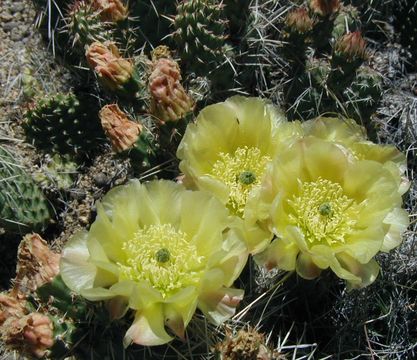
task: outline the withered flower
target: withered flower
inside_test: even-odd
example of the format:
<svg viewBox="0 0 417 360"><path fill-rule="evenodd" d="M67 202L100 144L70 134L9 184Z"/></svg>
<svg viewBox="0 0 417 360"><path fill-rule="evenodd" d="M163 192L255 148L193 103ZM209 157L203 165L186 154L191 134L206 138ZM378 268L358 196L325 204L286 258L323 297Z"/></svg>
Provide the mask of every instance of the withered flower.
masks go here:
<svg viewBox="0 0 417 360"><path fill-rule="evenodd" d="M340 0L310 0L310 7L312 10L314 14L324 17L329 16L337 12L340 8L341 4L340 5Z"/></svg>
<svg viewBox="0 0 417 360"><path fill-rule="evenodd" d="M304 8L298 8L288 13L287 17L285 22L287 27L290 32L296 32L302 34L304 34L312 30L313 26L313 21L310 17L307 10Z"/></svg>
<svg viewBox="0 0 417 360"><path fill-rule="evenodd" d="M126 19L128 15L128 9L121 0L92 0L91 4L94 9L100 11L100 16L102 20L107 21L116 22L121 21Z"/></svg>
<svg viewBox="0 0 417 360"><path fill-rule="evenodd" d="M92 43L86 50L86 59L91 69L94 70L98 77L105 87L112 91L123 91L126 85L131 79L134 73L134 66L132 62L126 59L121 56L118 49L114 43L105 41L104 43L96 42Z"/></svg>
<svg viewBox="0 0 417 360"><path fill-rule="evenodd" d="M176 121L182 118L188 113L193 110L194 105L194 101L187 93L180 82L181 78L180 70L178 65L173 59L161 57L155 61L154 60L153 70L149 78L149 88L151 95L151 113L164 122L171 121Z"/></svg>
<svg viewBox="0 0 417 360"><path fill-rule="evenodd" d="M117 104L111 104L103 107L100 111L99 115L104 132L110 141L115 152L121 152L130 148L137 140L142 130L142 126L128 118L127 114L120 109Z"/></svg>
<svg viewBox="0 0 417 360"><path fill-rule="evenodd" d="M10 317L3 325L1 339L7 345L11 347L40 358L44 356L48 349L52 347L54 343L53 325L50 319L46 316L42 314L34 312L22 317Z"/></svg>
<svg viewBox="0 0 417 360"><path fill-rule="evenodd" d="M16 293L25 294L29 292L33 292L39 287L51 281L59 272L59 267L60 255L51 251L45 241L37 234L27 234L22 240L19 246L18 251L17 274L14 283L13 291Z"/></svg>
<svg viewBox="0 0 417 360"><path fill-rule="evenodd" d="M366 58L366 42L362 36L360 31L355 31L344 35L340 38L338 40L335 45L335 52L340 56L346 57L347 61L352 61Z"/></svg>

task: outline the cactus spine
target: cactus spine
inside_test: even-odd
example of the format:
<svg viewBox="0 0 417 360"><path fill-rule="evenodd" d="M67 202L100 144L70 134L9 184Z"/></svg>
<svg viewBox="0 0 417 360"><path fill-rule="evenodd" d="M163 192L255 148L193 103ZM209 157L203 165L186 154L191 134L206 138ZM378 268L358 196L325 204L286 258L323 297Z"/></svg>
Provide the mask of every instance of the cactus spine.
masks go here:
<svg viewBox="0 0 417 360"><path fill-rule="evenodd" d="M11 232L19 232L24 233L33 230L40 230L45 228L51 216L50 212L50 208L47 200L30 175L23 169L22 165L16 162L12 154L4 148L0 146L0 226Z"/></svg>
<svg viewBox="0 0 417 360"><path fill-rule="evenodd" d="M104 137L97 117L97 103L90 97L83 96L78 96L73 93L59 93L41 99L27 110L24 126L27 138L31 142L37 147L48 152L57 152L62 155L66 154L82 158L95 149Z"/></svg>
<svg viewBox="0 0 417 360"><path fill-rule="evenodd" d="M217 65L224 61L226 50L225 44L226 36L227 21L225 17L222 4L214 0L184 0L177 5L177 14L174 20L174 26L175 30L173 37L179 49L183 49L181 58L187 69L195 72L199 75L205 75Z"/></svg>

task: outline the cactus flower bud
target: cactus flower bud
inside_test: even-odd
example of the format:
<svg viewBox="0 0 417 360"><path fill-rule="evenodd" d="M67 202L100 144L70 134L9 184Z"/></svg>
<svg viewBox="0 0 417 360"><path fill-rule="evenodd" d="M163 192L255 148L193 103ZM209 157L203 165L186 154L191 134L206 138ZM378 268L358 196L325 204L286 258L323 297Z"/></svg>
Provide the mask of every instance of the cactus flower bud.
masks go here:
<svg viewBox="0 0 417 360"><path fill-rule="evenodd" d="M310 0L310 7L313 13L320 16L325 17L329 16L337 12L340 8L341 4L340 5L340 0Z"/></svg>
<svg viewBox="0 0 417 360"><path fill-rule="evenodd" d="M303 34L307 33L312 30L313 26L313 21L310 17L307 10L304 8L298 8L289 12L286 18L286 25L289 32Z"/></svg>
<svg viewBox="0 0 417 360"><path fill-rule="evenodd" d="M48 349L52 347L54 343L53 326L51 321L47 316L35 312L19 318L9 318L3 325L2 339L6 345L30 354L40 358L44 356Z"/></svg>
<svg viewBox="0 0 417 360"><path fill-rule="evenodd" d="M128 9L121 0L92 0L91 4L94 9L100 11L100 16L103 21L118 22L126 19L128 15Z"/></svg>
<svg viewBox="0 0 417 360"><path fill-rule="evenodd" d="M339 38L335 45L335 51L338 55L346 58L350 62L357 60L364 60L366 57L366 43L362 36L360 31L354 31L356 32L351 32Z"/></svg>
<svg viewBox="0 0 417 360"><path fill-rule="evenodd" d="M266 345L266 341L264 335L256 331L256 329L250 328L246 330L241 329L234 336L230 331L226 329L226 337L223 342L216 344L215 349L220 356L221 359L228 360L248 359L265 360L275 359L277 358L273 352Z"/></svg>
<svg viewBox="0 0 417 360"><path fill-rule="evenodd" d="M126 87L131 81L135 71L133 63L121 56L116 45L112 42L106 42L102 43L98 42L94 42L86 49L86 59L91 69L95 71L99 79L105 87L112 91L122 91L126 90Z"/></svg>
<svg viewBox="0 0 417 360"><path fill-rule="evenodd" d="M13 291L22 294L35 291L39 287L51 281L59 272L59 267L60 255L53 252L48 248L46 241L41 238L38 234L28 234L23 239L19 246L18 253L17 274L14 283Z"/></svg>
<svg viewBox="0 0 417 360"><path fill-rule="evenodd" d="M149 89L152 97L151 108L151 113L163 121L176 121L182 118L194 108L194 101L186 92L180 82L181 78L180 70L178 65L173 59L161 57L154 62L153 70L149 78Z"/></svg>
<svg viewBox="0 0 417 360"><path fill-rule="evenodd" d="M100 111L99 115L104 132L109 139L115 152L121 152L130 148L137 140L142 130L142 126L134 121L129 120L128 116L119 108L117 104L111 104L103 107Z"/></svg>

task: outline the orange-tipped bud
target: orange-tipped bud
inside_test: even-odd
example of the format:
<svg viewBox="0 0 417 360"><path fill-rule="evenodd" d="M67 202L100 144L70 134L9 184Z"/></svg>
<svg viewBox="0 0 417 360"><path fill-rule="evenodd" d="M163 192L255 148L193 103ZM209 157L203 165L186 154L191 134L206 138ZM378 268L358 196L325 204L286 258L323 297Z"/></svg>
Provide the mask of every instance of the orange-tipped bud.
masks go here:
<svg viewBox="0 0 417 360"><path fill-rule="evenodd" d="M286 26L290 32L296 32L302 34L306 33L312 30L313 26L313 21L310 17L306 8L297 8L288 13L286 20Z"/></svg>
<svg viewBox="0 0 417 360"><path fill-rule="evenodd" d="M348 61L352 61L366 58L366 42L362 36L360 31L355 31L342 36L343 37L339 38L335 45L335 52L340 56L346 57Z"/></svg>
<svg viewBox="0 0 417 360"><path fill-rule="evenodd" d="M100 111L99 116L101 120L101 123L106 135L110 141L115 152L121 152L130 148L137 140L142 130L142 125L130 120L126 114L119 108L117 104L111 104L103 107Z"/></svg>
<svg viewBox="0 0 417 360"><path fill-rule="evenodd" d="M339 11L341 4L340 5L340 0L310 0L310 7L313 13L320 16L324 17L329 16Z"/></svg>
<svg viewBox="0 0 417 360"><path fill-rule="evenodd" d="M112 42L107 42L103 43L95 42L87 48L86 57L88 63L91 69L94 70L97 75L104 86L113 91L122 90L124 86L131 78L134 72L134 66L131 61L123 58L120 54L116 45Z"/></svg>
<svg viewBox="0 0 417 360"><path fill-rule="evenodd" d="M151 95L151 113L164 122L171 121L176 121L182 118L194 108L194 102L192 99L186 92L180 82L181 78L180 70L178 65L173 59L161 57L154 62L153 70L149 78L149 88Z"/></svg>
<svg viewBox="0 0 417 360"><path fill-rule="evenodd" d="M92 0L91 3L92 7L100 12L100 16L103 21L117 22L126 19L128 15L128 9L121 0Z"/></svg>
<svg viewBox="0 0 417 360"><path fill-rule="evenodd" d="M18 252L17 273L14 283L13 292L24 296L29 292L33 292L39 287L51 281L59 272L59 267L60 255L55 253L50 250L45 240L44 240L37 234L28 234L23 239L19 246Z"/></svg>

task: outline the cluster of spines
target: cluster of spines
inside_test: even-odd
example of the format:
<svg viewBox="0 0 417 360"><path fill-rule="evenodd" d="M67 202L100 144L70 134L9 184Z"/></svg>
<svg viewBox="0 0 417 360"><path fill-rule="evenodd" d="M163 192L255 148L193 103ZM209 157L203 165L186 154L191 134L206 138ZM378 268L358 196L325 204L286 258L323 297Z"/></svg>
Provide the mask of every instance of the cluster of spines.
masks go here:
<svg viewBox="0 0 417 360"><path fill-rule="evenodd" d="M72 40L72 46L79 50L83 54L85 47L97 41L103 42L112 38L112 34L111 27L109 27L109 23L101 21L100 16L100 12L92 6L92 4L87 1L82 0L78 0L70 6L67 12L67 30Z"/></svg>
<svg viewBox="0 0 417 360"><path fill-rule="evenodd" d="M26 112L26 116L24 127L28 141L34 144L35 146L48 152L56 152L63 155L68 154L77 157L84 157L90 152L97 148L97 145L103 140L103 134L97 116L98 109L96 101L87 95L78 96L71 92L69 93L60 93L50 96L45 97L32 104Z"/></svg>
<svg viewBox="0 0 417 360"><path fill-rule="evenodd" d="M185 0L177 5L177 12L173 24L175 30L173 37L179 49L183 49L181 56L182 60L189 71L195 71L198 75L207 74L209 70L220 64L224 59L225 53L227 21L224 15L224 6L219 2L215 0L210 0L206 1L200 0Z"/></svg>
<svg viewBox="0 0 417 360"><path fill-rule="evenodd" d="M287 83L285 94L290 117L307 119L325 112L335 112L340 111L366 125L382 94L381 85L381 77L364 63L367 58L366 44L360 31L360 22L358 10L351 5L345 6L338 1L310 0L309 8L299 7L289 12L284 23L282 39L285 43L282 54L289 62L293 79Z"/></svg>
<svg viewBox="0 0 417 360"><path fill-rule="evenodd" d="M24 233L29 231L45 229L51 217L51 211L49 203L40 189L30 175L24 169L23 165L17 162L9 151L0 146L0 226L11 232L15 232Z"/></svg>

